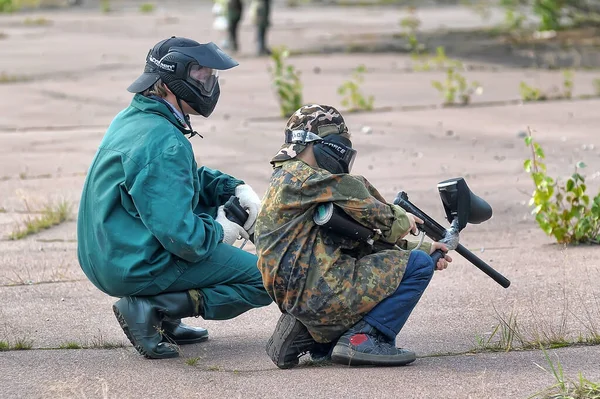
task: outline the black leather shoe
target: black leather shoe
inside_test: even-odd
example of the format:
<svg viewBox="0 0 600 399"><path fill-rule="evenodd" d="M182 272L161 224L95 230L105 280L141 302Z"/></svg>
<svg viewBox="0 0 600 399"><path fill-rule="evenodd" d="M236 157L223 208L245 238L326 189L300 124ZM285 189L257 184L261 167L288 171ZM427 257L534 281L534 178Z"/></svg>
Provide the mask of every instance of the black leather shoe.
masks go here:
<svg viewBox="0 0 600 399"><path fill-rule="evenodd" d="M198 343L208 340L208 332L205 328L193 327L182 323L180 318L176 320L164 319L162 325L163 333L162 342L167 342L174 343L178 345L182 345Z"/></svg>
<svg viewBox="0 0 600 399"><path fill-rule="evenodd" d="M164 327L163 322L167 317L170 321L187 317L196 316L198 312L189 296L187 291L179 292L161 294L156 296L123 297L113 305L113 310L118 321L125 334L138 352L147 358L170 358L180 356L177 345L167 342L163 342Z"/></svg>

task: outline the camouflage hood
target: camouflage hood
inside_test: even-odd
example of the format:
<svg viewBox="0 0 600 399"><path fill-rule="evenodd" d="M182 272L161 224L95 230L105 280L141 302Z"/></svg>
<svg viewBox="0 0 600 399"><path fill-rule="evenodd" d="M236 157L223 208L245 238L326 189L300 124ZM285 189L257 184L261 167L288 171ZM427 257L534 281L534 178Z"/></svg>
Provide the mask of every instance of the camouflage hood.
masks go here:
<svg viewBox="0 0 600 399"><path fill-rule="evenodd" d="M309 104L311 105L305 105L298 109L288 120L286 126L285 131L302 130L311 132L323 138L331 134L338 134L347 133L348 129L342 116L334 107L326 105ZM285 161L294 158L307 147L303 144L296 144L284 143L277 154L272 158L271 163L273 165L277 162Z"/></svg>

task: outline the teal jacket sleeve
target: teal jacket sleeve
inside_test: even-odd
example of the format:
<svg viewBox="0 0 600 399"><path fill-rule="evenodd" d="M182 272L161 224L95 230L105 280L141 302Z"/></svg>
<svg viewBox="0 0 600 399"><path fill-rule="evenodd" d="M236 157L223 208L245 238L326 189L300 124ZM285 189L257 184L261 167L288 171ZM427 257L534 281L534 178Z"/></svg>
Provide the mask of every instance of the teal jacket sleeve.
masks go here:
<svg viewBox="0 0 600 399"><path fill-rule="evenodd" d="M209 256L223 238L223 232L221 225L208 214L195 214L192 208L195 194L193 180L194 162L192 153L180 143L176 143L157 156L136 175L129 190L131 196L142 221L148 229L167 250L177 256L189 262L197 262Z"/></svg>
<svg viewBox="0 0 600 399"><path fill-rule="evenodd" d="M205 207L217 207L225 203L235 192L235 188L239 185L244 184L244 181L235 178L218 170L203 166L197 169L200 186L200 192L199 205Z"/></svg>

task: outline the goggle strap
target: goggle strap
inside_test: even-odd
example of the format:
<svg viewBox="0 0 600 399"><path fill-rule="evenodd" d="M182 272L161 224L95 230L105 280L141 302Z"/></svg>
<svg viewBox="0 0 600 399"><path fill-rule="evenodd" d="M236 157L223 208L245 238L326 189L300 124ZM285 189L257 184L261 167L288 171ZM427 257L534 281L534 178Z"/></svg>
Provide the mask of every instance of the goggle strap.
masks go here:
<svg viewBox="0 0 600 399"><path fill-rule="evenodd" d="M285 142L288 144L301 144L305 145L311 142L322 142L324 139L315 134L311 132L302 130L287 130L285 134Z"/></svg>

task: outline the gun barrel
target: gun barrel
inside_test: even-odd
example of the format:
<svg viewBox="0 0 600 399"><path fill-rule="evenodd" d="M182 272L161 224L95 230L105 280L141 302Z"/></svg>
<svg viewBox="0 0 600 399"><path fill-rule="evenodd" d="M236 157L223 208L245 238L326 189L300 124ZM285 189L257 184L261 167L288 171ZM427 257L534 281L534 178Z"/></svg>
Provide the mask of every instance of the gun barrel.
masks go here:
<svg viewBox="0 0 600 399"><path fill-rule="evenodd" d="M461 244L459 244L455 250L475 266L481 270L504 288L508 288L511 283L508 279L494 269L485 262L470 251Z"/></svg>

